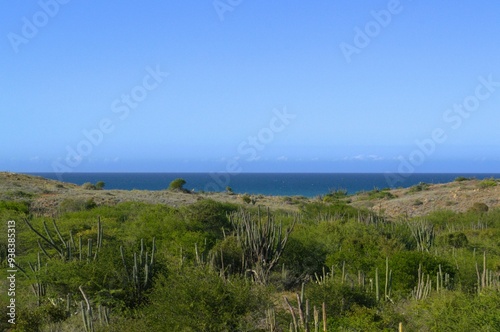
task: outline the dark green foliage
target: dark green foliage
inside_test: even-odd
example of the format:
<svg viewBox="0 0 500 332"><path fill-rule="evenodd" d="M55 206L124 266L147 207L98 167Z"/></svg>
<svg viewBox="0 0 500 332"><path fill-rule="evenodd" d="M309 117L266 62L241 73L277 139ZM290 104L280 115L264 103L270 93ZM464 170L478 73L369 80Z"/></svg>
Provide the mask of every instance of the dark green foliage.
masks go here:
<svg viewBox="0 0 500 332"><path fill-rule="evenodd" d="M427 190L429 189L430 185L426 183L422 182L420 182L420 183L409 188L408 193L414 193Z"/></svg>
<svg viewBox="0 0 500 332"><path fill-rule="evenodd" d="M334 189L330 190L327 194L323 196L323 201L326 202L336 202L345 198L346 198L348 193L346 189L342 189L338 188L340 189Z"/></svg>
<svg viewBox="0 0 500 332"><path fill-rule="evenodd" d="M472 179L473 178L469 178L462 176L458 176L460 177L456 177L454 180L454 181L459 182L467 181Z"/></svg>
<svg viewBox="0 0 500 332"><path fill-rule="evenodd" d="M89 182L82 184L82 188L88 190L101 190L104 188L105 184L103 181L99 181L95 184L93 184Z"/></svg>
<svg viewBox="0 0 500 332"><path fill-rule="evenodd" d="M364 214L350 205L342 201L338 201L330 204L322 202L307 203L302 206L301 211L307 219L325 220L338 219L347 219L357 217L360 213Z"/></svg>
<svg viewBox="0 0 500 332"><path fill-rule="evenodd" d="M422 273L424 276L428 274L433 280L435 279L440 267L443 274L448 273L451 282L453 282L456 270L449 262L443 259L426 252L406 251L395 253L395 254L389 257L389 265L392 272L393 279L392 288L402 296L407 296L415 286L417 284L418 276L418 271L420 264L422 267ZM382 264L379 269L382 269Z"/></svg>
<svg viewBox="0 0 500 332"><path fill-rule="evenodd" d="M471 212L482 213L488 212L489 208L485 203L475 202L472 207L467 211Z"/></svg>
<svg viewBox="0 0 500 332"><path fill-rule="evenodd" d="M29 214L29 203L25 201L0 201L0 211L5 210L13 211L18 212L25 214Z"/></svg>
<svg viewBox="0 0 500 332"><path fill-rule="evenodd" d="M241 199L244 203L249 204L252 202L252 197L250 195L246 194L245 193L242 197L241 195Z"/></svg>
<svg viewBox="0 0 500 332"><path fill-rule="evenodd" d="M186 181L185 180L181 178L176 178L178 179L175 179L171 182L170 183L168 189L170 190L185 191L184 187L183 187L186 183Z"/></svg>
<svg viewBox="0 0 500 332"><path fill-rule="evenodd" d="M446 229L448 225L456 224L460 223L460 215L452 211L446 210L437 210L439 211L434 211L428 214L425 219L427 220L434 225L437 229L444 230Z"/></svg>
<svg viewBox="0 0 500 332"><path fill-rule="evenodd" d="M213 258L213 263L226 273L230 275L238 274L242 274L245 272L244 259L244 252L238 241L238 239L234 236L228 236L221 241L220 241L211 249L210 253L210 257Z"/></svg>
<svg viewBox="0 0 500 332"><path fill-rule="evenodd" d="M96 190L96 186L93 184L89 182L87 182L82 184L82 188L88 190Z"/></svg>
<svg viewBox="0 0 500 332"><path fill-rule="evenodd" d="M4 199L15 200L25 200L33 198L35 194L28 192L20 190L11 190L13 191L8 191L4 193L1 194L3 194L2 196L6 198Z"/></svg>
<svg viewBox="0 0 500 332"><path fill-rule="evenodd" d="M484 189L488 188L493 187L497 185L497 180L496 180L493 178L488 178L490 179L485 179L479 182L478 187Z"/></svg>
<svg viewBox="0 0 500 332"><path fill-rule="evenodd" d="M227 215L238 210L238 206L228 203L223 203L208 199L204 199L182 209L182 213L183 213L190 229L202 231L209 233L214 238L221 238L223 233L223 229L229 230L231 226Z"/></svg>
<svg viewBox="0 0 500 332"><path fill-rule="evenodd" d="M18 316L16 320L16 330L27 332L39 332L41 327L44 322L43 321L42 311L35 308L30 308L32 309L27 309L17 310L16 315Z"/></svg>
<svg viewBox="0 0 500 332"><path fill-rule="evenodd" d="M265 317L265 312L267 299L259 292L259 288L254 288L248 281L235 277L228 280L222 279L217 272L203 266L185 266L179 269L173 270L166 277L162 276L157 279L154 290L150 296L150 304L145 317L149 331L212 331L216 332L225 331L256 331L259 327L259 321Z"/></svg>
<svg viewBox="0 0 500 332"><path fill-rule="evenodd" d="M371 200L376 199L391 199L396 198L396 196L390 192L390 188L379 189L375 188L375 189L366 193L367 197L367 199Z"/></svg>
<svg viewBox="0 0 500 332"><path fill-rule="evenodd" d="M396 248L400 248L402 246L393 239L387 238L382 228L378 229L373 225L366 225L357 221L351 220L347 222L338 221L334 222L325 222L319 225L320 229L317 239L323 240L328 253L326 261L326 266L341 266L345 261L353 274L357 274L358 271L373 271L378 264L384 262L386 255Z"/></svg>
<svg viewBox="0 0 500 332"><path fill-rule="evenodd" d="M309 284L306 288L306 297L313 305L320 306L324 302L326 305L328 317L335 319L348 313L354 306L370 308L374 307L376 304L376 300L373 294L368 293L366 290L356 285L346 283L342 283L338 280L332 279L327 282L320 284Z"/></svg>
<svg viewBox="0 0 500 332"><path fill-rule="evenodd" d="M295 231L288 241L287 246L279 262L280 266L282 263L288 272L288 278L284 281L286 290L299 285L308 278L314 276L315 273L320 274L325 265L326 255L327 253L323 245L313 238L306 237L305 234L298 234Z"/></svg>
<svg viewBox="0 0 500 332"><path fill-rule="evenodd" d="M443 240L441 241L445 244L455 248L463 248L467 246L468 244L468 240L466 235L462 232L457 232L455 233L450 233L443 236Z"/></svg>
<svg viewBox="0 0 500 332"><path fill-rule="evenodd" d="M80 211L89 210L95 208L97 205L93 199L94 198L90 198L86 200L84 199L73 199L67 198L62 201L59 205L59 209L60 213L76 212Z"/></svg>
<svg viewBox="0 0 500 332"><path fill-rule="evenodd" d="M371 331L376 332L381 331L385 331L389 332L394 331L398 331L399 323L407 321L405 316L394 312L394 308L387 305L381 310L380 308L360 306L358 305L353 305L350 311L346 313L346 315L337 320L333 319L331 325L334 331L336 330L345 331Z"/></svg>
<svg viewBox="0 0 500 332"><path fill-rule="evenodd" d="M500 291L488 291L480 296L474 296L458 292L448 292L431 296L426 302L416 302L409 306L408 310L412 312L419 312L423 315L415 315L408 324L407 330L418 331L500 331Z"/></svg>

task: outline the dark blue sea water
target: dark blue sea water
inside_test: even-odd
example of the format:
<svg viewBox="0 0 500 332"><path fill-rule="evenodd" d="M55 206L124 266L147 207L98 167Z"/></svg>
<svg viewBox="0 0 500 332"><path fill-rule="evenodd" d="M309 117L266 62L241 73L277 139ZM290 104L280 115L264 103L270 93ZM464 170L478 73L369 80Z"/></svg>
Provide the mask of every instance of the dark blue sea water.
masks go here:
<svg viewBox="0 0 500 332"><path fill-rule="evenodd" d="M105 189L146 190L161 190L166 189L171 181L177 178L182 178L186 180L185 189L200 191L225 191L226 186L231 187L235 193L293 196L294 195L312 197L325 194L331 190L340 189L346 189L350 195L357 192L390 187L409 187L421 182L432 183L443 183L453 181L457 176L474 177L479 179L491 177L499 178L500 174L442 174L433 174L427 173L408 175L404 177L396 175L389 177L382 173L371 174L367 173L243 173L232 175L225 173L66 173L61 176L63 181L80 185L86 182L95 183L99 181L105 181ZM50 179L59 180L56 173L30 173ZM402 180L396 183L394 179Z"/></svg>

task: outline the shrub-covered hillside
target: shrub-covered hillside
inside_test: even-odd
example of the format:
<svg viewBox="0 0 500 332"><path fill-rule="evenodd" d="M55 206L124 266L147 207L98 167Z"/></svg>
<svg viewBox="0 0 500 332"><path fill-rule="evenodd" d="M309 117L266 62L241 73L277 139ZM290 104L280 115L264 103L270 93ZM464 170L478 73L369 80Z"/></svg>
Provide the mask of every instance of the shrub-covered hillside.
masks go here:
<svg viewBox="0 0 500 332"><path fill-rule="evenodd" d="M249 203L228 194L227 202L194 193L167 193L191 198L184 203L168 204L136 200L105 201L91 196L58 198L53 214L40 213L39 198L52 193L36 184L38 190L20 189L15 195L4 190L0 204L1 233L0 242L2 330L24 331L395 331L401 327L405 331L500 331L500 209L480 201L463 203L469 207L462 210L440 208L421 215L391 215L366 203L376 200L389 201L400 198L403 192L380 190L351 197L337 192L315 199L277 198L271 209L259 205L268 198L255 196ZM15 324L9 324L9 256L9 228L15 228L16 249ZM410 202L425 199L425 185L419 190L405 189L404 196L419 195L411 198ZM116 192L100 189L97 197L115 197Z"/></svg>

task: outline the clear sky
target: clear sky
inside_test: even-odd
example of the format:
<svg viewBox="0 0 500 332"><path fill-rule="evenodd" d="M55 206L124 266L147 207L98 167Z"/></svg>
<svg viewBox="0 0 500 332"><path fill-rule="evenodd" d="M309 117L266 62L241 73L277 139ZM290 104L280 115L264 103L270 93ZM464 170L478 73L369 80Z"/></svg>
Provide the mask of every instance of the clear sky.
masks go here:
<svg viewBox="0 0 500 332"><path fill-rule="evenodd" d="M290 1L239 0L155 1L84 1L52 0L30 1L6 0L0 3L0 170L19 172L151 171L318 172L500 172L500 4L499 0L461 1L350 1L346 0Z"/></svg>

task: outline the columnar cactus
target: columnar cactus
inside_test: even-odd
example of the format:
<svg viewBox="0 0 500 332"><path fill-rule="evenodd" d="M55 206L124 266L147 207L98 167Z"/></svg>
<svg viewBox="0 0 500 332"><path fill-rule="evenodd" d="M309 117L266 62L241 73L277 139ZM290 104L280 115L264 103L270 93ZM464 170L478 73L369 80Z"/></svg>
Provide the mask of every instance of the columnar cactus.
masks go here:
<svg viewBox="0 0 500 332"><path fill-rule="evenodd" d="M291 226L284 230L282 224L277 224L268 209L266 218L262 218L259 208L257 216L253 215L248 212L241 210L230 215L229 218L235 229L237 238L244 251L245 259L246 269L252 273L256 282L266 284L271 270L275 266L282 254L286 245L288 238L297 220L294 220Z"/></svg>

